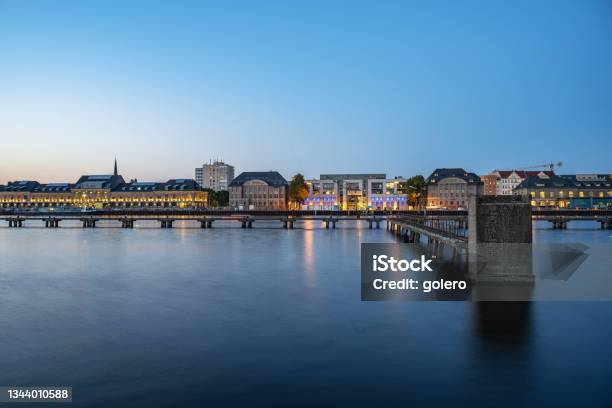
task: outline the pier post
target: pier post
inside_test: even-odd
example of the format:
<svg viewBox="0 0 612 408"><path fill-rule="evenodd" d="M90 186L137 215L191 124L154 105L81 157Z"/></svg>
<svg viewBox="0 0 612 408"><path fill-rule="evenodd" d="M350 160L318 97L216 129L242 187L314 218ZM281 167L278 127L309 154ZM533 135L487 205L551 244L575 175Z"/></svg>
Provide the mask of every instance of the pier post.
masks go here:
<svg viewBox="0 0 612 408"><path fill-rule="evenodd" d="M525 283L532 285L534 281L532 266L532 231L531 206L528 197L518 196L472 196L469 203L468 214L468 258L470 274L473 281L482 282L512 282Z"/></svg>

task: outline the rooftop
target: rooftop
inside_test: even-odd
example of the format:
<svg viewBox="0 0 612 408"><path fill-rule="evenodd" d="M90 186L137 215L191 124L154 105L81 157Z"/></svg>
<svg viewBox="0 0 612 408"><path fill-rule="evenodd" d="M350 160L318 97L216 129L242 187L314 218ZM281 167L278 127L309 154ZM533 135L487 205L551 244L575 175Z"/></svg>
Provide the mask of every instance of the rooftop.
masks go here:
<svg viewBox="0 0 612 408"><path fill-rule="evenodd" d="M231 187L240 186L244 184L245 182L253 180L260 180L271 186L287 186L288 184L287 180L279 173L275 171L270 171L266 172L244 172L234 179L229 185Z"/></svg>
<svg viewBox="0 0 612 408"><path fill-rule="evenodd" d="M461 168L437 168L426 180L426 184L437 183L442 180L448 178L458 178L463 180L469 184L478 183L482 183L480 177L474 173L468 172Z"/></svg>

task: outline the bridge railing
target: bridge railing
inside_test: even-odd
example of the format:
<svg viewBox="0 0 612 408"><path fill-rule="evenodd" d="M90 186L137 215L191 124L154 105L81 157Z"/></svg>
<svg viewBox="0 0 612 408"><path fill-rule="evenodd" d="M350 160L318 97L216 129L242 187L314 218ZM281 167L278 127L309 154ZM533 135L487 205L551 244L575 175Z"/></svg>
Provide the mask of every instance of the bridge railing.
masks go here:
<svg viewBox="0 0 612 408"><path fill-rule="evenodd" d="M467 217L449 218L445 216L441 217L437 215L412 215L408 216L398 216L397 220L404 224L414 226L426 231L451 238L466 240L468 232Z"/></svg>

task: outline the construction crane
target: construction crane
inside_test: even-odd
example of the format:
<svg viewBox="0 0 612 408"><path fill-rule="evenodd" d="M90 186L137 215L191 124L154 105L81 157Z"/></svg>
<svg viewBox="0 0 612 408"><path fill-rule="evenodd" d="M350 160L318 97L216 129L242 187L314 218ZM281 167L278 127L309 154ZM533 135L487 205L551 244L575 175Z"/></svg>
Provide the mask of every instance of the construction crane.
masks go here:
<svg viewBox="0 0 612 408"><path fill-rule="evenodd" d="M547 168L551 171L554 171L555 166L556 167L562 167L563 163L562 162L554 163L552 162L550 163L538 165L528 166L517 169L518 170L523 170L541 168Z"/></svg>

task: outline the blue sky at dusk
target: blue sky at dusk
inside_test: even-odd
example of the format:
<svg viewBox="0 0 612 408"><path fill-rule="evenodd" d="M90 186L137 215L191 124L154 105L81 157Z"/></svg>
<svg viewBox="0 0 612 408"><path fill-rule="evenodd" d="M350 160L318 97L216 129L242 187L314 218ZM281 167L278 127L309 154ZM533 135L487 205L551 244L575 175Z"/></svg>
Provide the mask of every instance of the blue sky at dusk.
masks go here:
<svg viewBox="0 0 612 408"><path fill-rule="evenodd" d="M210 158L221 157L241 171L277 170L287 177L299 171L310 177L333 172L386 172L389 176L427 174L436 167L461 167L482 174L496 168L511 168L563 160L562 172L612 172L612 2L606 1L500 1L298 2L0 1L0 136L3 152L0 164L0 184L9 180L74 181L81 173L110 173L115 153L124 177L151 180L193 176L193 168Z"/></svg>

